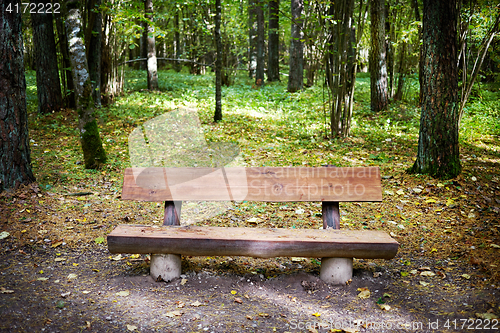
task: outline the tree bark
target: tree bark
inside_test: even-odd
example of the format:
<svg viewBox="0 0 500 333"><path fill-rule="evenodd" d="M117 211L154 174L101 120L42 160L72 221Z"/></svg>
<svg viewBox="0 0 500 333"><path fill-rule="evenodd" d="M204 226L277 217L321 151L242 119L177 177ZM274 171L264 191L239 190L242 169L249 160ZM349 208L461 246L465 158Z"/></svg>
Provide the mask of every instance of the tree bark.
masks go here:
<svg viewBox="0 0 500 333"><path fill-rule="evenodd" d="M157 63L155 45L154 27L151 24L147 23L147 82L149 90L159 90L158 82ZM149 21L153 21L153 5L152 0L145 0L145 16Z"/></svg>
<svg viewBox="0 0 500 333"><path fill-rule="evenodd" d="M68 43L66 31L63 23L64 19L64 14L56 15L56 23L57 31L59 39L59 49L62 56L63 62L63 69L61 75L63 79L63 101L66 106L70 108L76 108L76 102L74 88L73 79L71 71L71 65L69 57L68 47ZM64 10L62 6L61 11Z"/></svg>
<svg viewBox="0 0 500 333"><path fill-rule="evenodd" d="M424 0L423 21L423 55L424 59L423 78L423 97L421 115L417 158L410 172L424 174L428 174L434 178L447 179L456 177L461 171L459 156L459 148L458 113L459 107L458 86L457 49L457 0L436 1L430 0Z"/></svg>
<svg viewBox="0 0 500 333"><path fill-rule="evenodd" d="M295 92L303 89L303 39L302 22L303 0L291 0L291 13L292 19L291 32L289 68L288 87L288 92Z"/></svg>
<svg viewBox="0 0 500 333"><path fill-rule="evenodd" d="M93 86L92 95L95 107L101 108L101 92L100 88L101 78L101 60L102 20L102 13L99 7L101 4L101 0L95 0L90 2L90 5L88 9L89 17L89 22L92 26L88 37L89 41L88 58L89 72L92 85Z"/></svg>
<svg viewBox="0 0 500 333"><path fill-rule="evenodd" d="M35 53L36 73L38 104L38 112L43 114L58 111L63 107L61 89L59 75L57 65L57 56L53 28L52 13L37 13L31 14L31 18L33 30L33 40ZM45 4L47 1L35 0L34 4Z"/></svg>
<svg viewBox="0 0 500 333"><path fill-rule="evenodd" d="M76 101L79 121L78 125L80 133L80 140L84 157L85 168L90 169L98 168L102 164L106 162L106 154L102 146L97 123L94 117L94 104L92 96L92 86L89 75L85 49L81 36L81 17L79 9L74 3L69 3L66 21L66 29L68 34L70 58L75 88Z"/></svg>
<svg viewBox="0 0 500 333"><path fill-rule="evenodd" d="M422 46L418 46L419 52L419 60L418 64L419 70L419 103L422 103L423 97L423 69L424 65L423 60ZM417 21L421 21L421 18L419 8L418 0L412 0L412 4L414 8L415 16L415 20ZM422 39L422 29L420 25L418 27L418 43L420 43Z"/></svg>
<svg viewBox="0 0 500 333"><path fill-rule="evenodd" d="M257 26L257 57L256 78L255 76L256 82L256 86L264 86L264 78L265 56L265 52L264 48L265 43L264 30L264 17L263 4L263 0L256 0Z"/></svg>
<svg viewBox="0 0 500 333"><path fill-rule="evenodd" d="M377 112L385 109L388 104L387 81L386 47L385 36L385 0L370 0L370 4L371 8L370 12L371 16L371 44L369 61L370 75L371 101L371 107L372 111Z"/></svg>
<svg viewBox="0 0 500 333"><path fill-rule="evenodd" d="M257 65L257 17L256 2L257 0L248 0L248 12L249 20L248 24L249 28L249 46L248 63L249 77L252 78L254 77Z"/></svg>
<svg viewBox="0 0 500 333"><path fill-rule="evenodd" d="M175 33L174 31L175 37L174 35L175 41L175 58L180 59L182 54L181 49L180 36L179 15L179 11L176 11L174 18L174 25ZM180 72L182 68L181 62L177 62L174 64L174 68L176 72Z"/></svg>
<svg viewBox="0 0 500 333"><path fill-rule="evenodd" d="M215 123L222 120L221 86L222 86L222 63L221 59L222 55L222 44L220 31L221 15L221 0L215 0L216 11L215 22L215 36L217 53L216 58L215 68L216 82L216 104L214 118Z"/></svg>
<svg viewBox="0 0 500 333"><path fill-rule="evenodd" d="M142 28L142 34L140 38L140 57L143 58L147 58L148 54L148 45L147 41L148 37L148 26L147 22L143 21L141 22ZM139 62L139 69L143 70L147 70L147 62Z"/></svg>
<svg viewBox="0 0 500 333"><path fill-rule="evenodd" d="M14 6L13 2L1 1L0 8L0 54L0 99L0 193L5 189L15 188L20 185L35 181L31 166L26 99L26 84L24 72L23 45L21 25L22 19L22 14L14 10L10 12L6 11L8 3ZM20 1L15 2L21 7Z"/></svg>
<svg viewBox="0 0 500 333"><path fill-rule="evenodd" d="M280 81L279 68L279 8L280 0L270 0L269 3L269 20L268 43L268 64L267 77L269 82L276 81Z"/></svg>

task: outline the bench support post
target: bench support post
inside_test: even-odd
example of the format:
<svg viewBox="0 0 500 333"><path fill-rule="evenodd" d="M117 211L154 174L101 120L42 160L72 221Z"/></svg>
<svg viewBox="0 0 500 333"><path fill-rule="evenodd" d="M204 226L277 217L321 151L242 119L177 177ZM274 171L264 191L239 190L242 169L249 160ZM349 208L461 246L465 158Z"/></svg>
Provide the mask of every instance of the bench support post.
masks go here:
<svg viewBox="0 0 500 333"><path fill-rule="evenodd" d="M353 258L322 258L321 264L320 275L320 279L327 283L334 284L344 284L352 278L353 266Z"/></svg>
<svg viewBox="0 0 500 333"><path fill-rule="evenodd" d="M156 281L165 281L167 282L180 277L181 273L181 255L175 254L151 254L150 271L151 277ZM180 220L182 201L166 201L165 205L163 225L180 225Z"/></svg>

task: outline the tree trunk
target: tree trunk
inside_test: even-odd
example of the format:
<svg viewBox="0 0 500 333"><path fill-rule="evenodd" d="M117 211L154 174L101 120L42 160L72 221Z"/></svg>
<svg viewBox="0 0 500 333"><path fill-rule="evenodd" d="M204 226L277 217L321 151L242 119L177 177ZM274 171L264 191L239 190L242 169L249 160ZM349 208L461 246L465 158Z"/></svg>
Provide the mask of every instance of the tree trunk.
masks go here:
<svg viewBox="0 0 500 333"><path fill-rule="evenodd" d="M222 55L222 44L220 31L221 17L221 0L215 0L216 11L215 22L215 36L217 53L216 58L215 68L216 82L216 104L214 118L215 123L222 120L221 86L222 86L222 63L221 59Z"/></svg>
<svg viewBox="0 0 500 333"><path fill-rule="evenodd" d="M256 6L257 20L257 57L256 78L255 76L256 82L256 86L264 86L264 77L265 57L265 53L264 46L265 48L264 25L264 17L263 4L263 0L257 0Z"/></svg>
<svg viewBox="0 0 500 333"><path fill-rule="evenodd" d="M289 68L288 89L287 87L288 92L295 92L303 89L303 39L302 22L303 0L291 0L291 13L292 19L291 32Z"/></svg>
<svg viewBox="0 0 500 333"><path fill-rule="evenodd" d="M383 110L387 107L388 103L387 82L386 48L385 35L385 0L370 0L370 4L371 8L370 12L371 16L371 43L369 64L370 72L371 104L371 110L377 112Z"/></svg>
<svg viewBox="0 0 500 333"><path fill-rule="evenodd" d="M248 61L249 77L253 79L257 65L257 13L256 4L255 2L259 0L248 0L248 10L249 20L248 24L249 28L249 48Z"/></svg>
<svg viewBox="0 0 500 333"><path fill-rule="evenodd" d="M422 46L418 47L419 51L419 60L418 64L419 72L419 103L422 103L423 97L423 72L424 62L422 50ZM421 18L419 9L418 0L412 0L412 4L414 8L415 16L415 20L417 21L421 21ZM418 27L418 41L419 45L422 39L422 30L420 24Z"/></svg>
<svg viewBox="0 0 500 333"><path fill-rule="evenodd" d="M329 23L330 33L329 48L326 55L326 80L331 92L332 100L330 114L330 119L331 133L332 137L345 137L349 135L351 123L356 69L356 51L354 47L356 44L356 40L352 17L353 16L354 0L345 0L341 1L331 1L329 10L328 17L332 17L337 24Z"/></svg>
<svg viewBox="0 0 500 333"><path fill-rule="evenodd" d="M154 28L151 24L147 23L147 84L149 90L158 90L159 88L158 84L157 61L156 55L155 44ZM153 21L153 4L152 0L145 0L145 16L149 21Z"/></svg>
<svg viewBox="0 0 500 333"><path fill-rule="evenodd" d="M394 96L394 100L402 100L403 96L404 85L406 78L406 66L405 62L406 50L406 44L405 40L402 44L400 52L399 66L398 73L398 81L397 88L396 92Z"/></svg>
<svg viewBox="0 0 500 333"><path fill-rule="evenodd" d="M89 72L92 85L93 86L92 95L95 107L101 108L101 92L100 88L101 78L101 53L102 25L102 13L100 9L101 0L95 0L90 2L90 5L88 9L89 18L89 22L92 26L88 37L89 41L88 57Z"/></svg>
<svg viewBox="0 0 500 333"><path fill-rule="evenodd" d="M35 181L32 171L31 166L26 99L26 84L24 72L23 45L21 25L22 15L20 11L7 11L7 5L13 3L8 1L0 1L0 47L0 94L0 193L5 189L15 188L20 185ZM15 2L21 7L20 1Z"/></svg>
<svg viewBox="0 0 500 333"><path fill-rule="evenodd" d="M85 48L81 36L81 17L78 7L75 8L74 3L68 3L68 11L66 19L66 29L68 33L69 47L71 64L75 87L75 91L77 102L77 106L79 121L80 140L84 157L85 168L90 169L97 168L102 164L106 162L106 154L102 146L97 123L94 117L94 103L92 97L92 86L88 70Z"/></svg>
<svg viewBox="0 0 500 333"><path fill-rule="evenodd" d="M421 115L417 158L410 172L430 175L435 178L447 179L456 177L461 171L459 156L458 108L459 110L458 87L457 48L457 5L456 0L437 1L429 0L424 0L423 21L423 54L425 61L425 65L423 69L423 97Z"/></svg>
<svg viewBox="0 0 500 333"><path fill-rule="evenodd" d="M174 31L175 37L174 35L175 43L175 57L176 59L180 59L182 53L181 50L180 36L179 19L179 11L176 11L174 18L174 25L175 33ZM181 63L177 61L174 65L174 68L176 72L180 72L182 68Z"/></svg>
<svg viewBox="0 0 500 333"><path fill-rule="evenodd" d="M142 33L140 39L140 58L146 59L148 56L148 41L147 43L148 37L148 26L147 22L143 21L141 22L142 28ZM143 61L139 61L139 69L143 70L147 70L147 62Z"/></svg>
<svg viewBox="0 0 500 333"><path fill-rule="evenodd" d="M31 18L33 29L33 40L35 53L36 73L38 104L38 112L43 114L58 111L63 107L61 89L59 75L57 65L57 56L53 28L52 13L37 13L31 14ZM46 4L46 1L37 0L34 3Z"/></svg>
<svg viewBox="0 0 500 333"><path fill-rule="evenodd" d="M279 8L280 0L269 0L269 11L268 52L268 65L267 76L269 82L276 81L280 81L279 68Z"/></svg>
<svg viewBox="0 0 500 333"><path fill-rule="evenodd" d="M395 15L395 11L390 4L390 0L388 0L385 5L385 14L386 48L387 59L388 81L388 99L392 99L394 92L394 49L392 43L396 41L395 34L395 22L396 18Z"/></svg>
<svg viewBox="0 0 500 333"><path fill-rule="evenodd" d="M71 71L71 65L69 57L68 44L66 31L63 22L64 18L63 14L56 16L56 24L59 40L59 46L60 52L62 56L63 62L63 69L61 75L64 79L63 90L63 100L65 105L70 108L76 108L76 103L73 79Z"/></svg>

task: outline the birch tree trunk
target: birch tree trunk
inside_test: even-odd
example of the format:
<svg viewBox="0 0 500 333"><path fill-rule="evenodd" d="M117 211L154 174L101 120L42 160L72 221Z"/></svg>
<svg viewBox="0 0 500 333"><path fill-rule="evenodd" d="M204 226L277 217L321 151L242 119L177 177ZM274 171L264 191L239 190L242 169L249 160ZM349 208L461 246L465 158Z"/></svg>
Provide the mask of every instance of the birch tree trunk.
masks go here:
<svg viewBox="0 0 500 333"><path fill-rule="evenodd" d="M81 36L81 16L78 6L73 1L67 4L68 11L66 19L66 29L68 34L69 48L69 52L73 77L78 115L79 121L78 125L80 134L80 140L84 157L85 168L90 169L98 168L102 164L106 162L106 154L102 146L98 128L94 115L94 104L92 96L92 86L89 75L85 49Z"/></svg>
<svg viewBox="0 0 500 333"><path fill-rule="evenodd" d="M0 193L5 189L15 188L21 184L29 183L35 181L31 167L26 100L26 84L24 72L23 45L21 25L22 14L13 10L9 12L5 10L10 1L0 1L0 47L0 166ZM19 7L21 7L20 1L16 1Z"/></svg>
<svg viewBox="0 0 500 333"><path fill-rule="evenodd" d="M158 82L157 63L155 44L154 27L148 23L147 26L147 82L149 90L159 90ZM153 5L152 0L145 0L145 7L146 17L149 21L153 21Z"/></svg>

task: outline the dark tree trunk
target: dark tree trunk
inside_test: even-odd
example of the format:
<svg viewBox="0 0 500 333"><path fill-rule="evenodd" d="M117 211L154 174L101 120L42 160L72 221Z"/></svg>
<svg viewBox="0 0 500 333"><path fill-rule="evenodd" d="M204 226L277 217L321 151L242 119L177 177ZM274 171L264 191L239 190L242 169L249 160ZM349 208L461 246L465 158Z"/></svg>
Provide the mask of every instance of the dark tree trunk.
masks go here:
<svg viewBox="0 0 500 333"><path fill-rule="evenodd" d="M140 38L140 58L145 59L148 57L148 26L147 22L143 21L142 22L141 24L143 29L142 34ZM139 64L139 69L143 70L147 70L147 62L145 61L140 61Z"/></svg>
<svg viewBox="0 0 500 333"><path fill-rule="evenodd" d="M77 106L79 121L78 125L80 134L80 138L84 159L86 169L98 168L102 164L106 162L106 154L102 146L97 123L94 117L94 103L92 97L92 86L89 75L85 49L81 36L81 16L78 8L73 2L68 5L68 13L66 19L66 28L68 35L71 65L75 86L75 91L77 102Z"/></svg>
<svg viewBox="0 0 500 333"><path fill-rule="evenodd" d="M423 66L424 68L423 59L422 46L419 46L419 60L418 64L419 72L419 103L422 103L423 97ZM415 20L420 22L421 18L419 8L418 0L413 0L412 3L414 8L415 16ZM422 38L422 30L420 26L418 26L418 41L419 45Z"/></svg>
<svg viewBox="0 0 500 333"><path fill-rule="evenodd" d="M22 14L14 10L10 12L6 11L8 3L14 5L8 1L0 1L0 57L0 173L0 193L5 189L15 188L20 185L35 181L31 167L30 151L28 131L28 122L26 102L26 84L24 72L23 45L21 24L22 20ZM20 1L15 1L21 7Z"/></svg>
<svg viewBox="0 0 500 333"><path fill-rule="evenodd" d="M268 72L267 70L268 81L280 81L279 68L279 8L280 0L270 0L269 3L269 11L268 52Z"/></svg>
<svg viewBox="0 0 500 333"><path fill-rule="evenodd" d="M181 50L180 36L179 19L179 11L176 11L174 18L174 22L175 36L174 35L175 41L175 57L176 59L180 59L182 53ZM176 61L178 62L175 62L174 68L176 72L180 72L182 67L180 62Z"/></svg>
<svg viewBox="0 0 500 333"><path fill-rule="evenodd" d="M88 10L89 20L89 24L92 24L90 32L87 37L89 41L88 43L89 47L87 51L88 53L88 61L90 78L93 87L92 96L96 107L101 108L101 92L100 88L101 78L101 61L102 19L102 13L99 7L101 3L101 0L93 0L95 1L90 1Z"/></svg>
<svg viewBox="0 0 500 333"><path fill-rule="evenodd" d="M292 19L291 32L289 68L288 87L288 92L295 92L303 89L303 39L302 22L303 0L291 0L291 13Z"/></svg>
<svg viewBox="0 0 500 333"><path fill-rule="evenodd" d="M371 16L371 44L369 61L370 77L371 99L371 109L376 112L383 110L387 107L388 103L387 82L386 48L385 35L385 0L370 0L370 4L371 8L370 12Z"/></svg>
<svg viewBox="0 0 500 333"><path fill-rule="evenodd" d="M396 92L394 96L394 100L402 100L403 96L404 85L406 78L406 66L405 62L406 50L406 42L403 42L401 47L400 54L399 64L398 75L398 81L397 88Z"/></svg>
<svg viewBox="0 0 500 333"><path fill-rule="evenodd" d="M59 75L57 65L57 56L53 28L52 13L37 13L31 15L33 30L33 39L35 54L38 107L38 113L47 113L58 110L63 107L61 89ZM34 3L46 4L46 1L37 0Z"/></svg>
<svg viewBox="0 0 500 333"><path fill-rule="evenodd" d="M263 0L257 0L256 6L257 20L257 57L256 78L255 76L257 86L264 86L264 77L265 57L265 53L264 46L265 48L264 23L264 17L263 4L264 6Z"/></svg>
<svg viewBox="0 0 500 333"><path fill-rule="evenodd" d="M459 156L459 148L458 113L459 107L458 86L457 49L457 0L446 0L440 1L424 0L423 21L423 55L424 59L423 78L423 96L417 157L415 163L410 171L414 173L427 174L435 178L447 179L456 177L461 171Z"/></svg>
<svg viewBox="0 0 500 333"><path fill-rule="evenodd" d="M395 21L395 16L393 11L391 11L390 0L387 0L385 7L385 16L386 46L387 61L388 81L388 99L392 99L393 94L394 92L393 88L394 84L394 51L392 43L395 42L395 29L394 24L390 23Z"/></svg>
<svg viewBox="0 0 500 333"><path fill-rule="evenodd" d="M215 0L216 11L215 22L215 37L217 53L216 58L215 68L216 84L216 104L214 118L215 123L222 120L222 105L221 101L222 77L222 63L221 59L222 55L222 43L220 31L221 17L221 0Z"/></svg>
<svg viewBox="0 0 500 333"><path fill-rule="evenodd" d="M155 44L154 28L151 24L147 24L147 82L149 90L158 90L159 88L158 84L157 61L156 55ZM152 0L145 0L145 17L152 22L153 18L153 4Z"/></svg>
<svg viewBox="0 0 500 333"><path fill-rule="evenodd" d="M249 20L248 24L249 28L249 53L248 55L249 77L253 78L256 70L257 64L257 15L256 2L257 0L248 0L248 10Z"/></svg>
<svg viewBox="0 0 500 333"><path fill-rule="evenodd" d="M64 78L63 91L63 97L64 103L67 107L72 108L76 108L76 101L75 96L73 79L71 71L71 65L69 57L68 44L66 31L63 22L64 18L64 14L56 16L56 24L59 40L59 49L62 56L63 62L63 68L61 76Z"/></svg>

